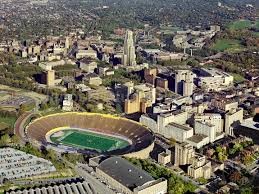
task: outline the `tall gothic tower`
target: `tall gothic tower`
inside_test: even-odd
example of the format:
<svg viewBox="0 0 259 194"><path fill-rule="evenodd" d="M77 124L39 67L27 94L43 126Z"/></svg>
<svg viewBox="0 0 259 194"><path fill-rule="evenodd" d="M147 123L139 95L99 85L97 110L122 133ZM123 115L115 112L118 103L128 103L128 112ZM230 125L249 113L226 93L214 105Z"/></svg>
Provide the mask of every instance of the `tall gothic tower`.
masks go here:
<svg viewBox="0 0 259 194"><path fill-rule="evenodd" d="M126 33L124 41L124 48L122 62L124 66L128 66L127 65L131 66L136 65L136 59L135 48L133 38L133 32L129 30L127 30Z"/></svg>

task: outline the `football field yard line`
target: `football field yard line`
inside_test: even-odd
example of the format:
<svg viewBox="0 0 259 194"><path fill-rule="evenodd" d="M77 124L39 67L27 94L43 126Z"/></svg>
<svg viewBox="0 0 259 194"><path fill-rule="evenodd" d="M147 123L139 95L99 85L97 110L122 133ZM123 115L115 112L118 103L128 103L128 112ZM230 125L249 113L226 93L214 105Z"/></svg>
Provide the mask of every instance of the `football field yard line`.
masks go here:
<svg viewBox="0 0 259 194"><path fill-rule="evenodd" d="M104 135L100 134L96 134L93 132L89 132L87 131L85 132L72 129L70 130L63 130L65 131L64 136L61 137L56 140L56 142L65 145L76 147L83 149L95 150L99 152L110 151L121 148L125 147L129 145L127 141L114 137Z"/></svg>

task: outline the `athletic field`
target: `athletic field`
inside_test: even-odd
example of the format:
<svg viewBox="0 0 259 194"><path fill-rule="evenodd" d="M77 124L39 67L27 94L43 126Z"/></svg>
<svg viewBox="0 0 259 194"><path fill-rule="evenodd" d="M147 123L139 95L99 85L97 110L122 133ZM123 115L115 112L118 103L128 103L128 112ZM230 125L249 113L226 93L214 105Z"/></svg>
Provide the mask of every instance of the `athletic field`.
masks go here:
<svg viewBox="0 0 259 194"><path fill-rule="evenodd" d="M81 131L76 129L73 129L69 130L62 130L55 133L51 135L50 140L56 143L58 143L64 145L82 149L87 149L94 150L100 152L105 152L123 148L129 145L129 143L125 140L114 137L107 136L86 131Z"/></svg>

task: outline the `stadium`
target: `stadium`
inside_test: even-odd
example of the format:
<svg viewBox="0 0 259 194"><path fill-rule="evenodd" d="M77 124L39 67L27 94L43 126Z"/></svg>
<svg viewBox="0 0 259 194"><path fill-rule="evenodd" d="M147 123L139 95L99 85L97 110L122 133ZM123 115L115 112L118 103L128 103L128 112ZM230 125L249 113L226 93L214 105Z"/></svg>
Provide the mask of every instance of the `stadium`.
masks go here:
<svg viewBox="0 0 259 194"><path fill-rule="evenodd" d="M92 113L82 113L70 112L68 113L62 113L54 114L38 118L29 123L25 129L25 133L29 141L39 146L43 146L47 148L51 148L61 152L76 152L94 154L123 155L130 157L147 158L154 147L154 137L152 133L149 129L138 123L127 119L104 114Z"/></svg>

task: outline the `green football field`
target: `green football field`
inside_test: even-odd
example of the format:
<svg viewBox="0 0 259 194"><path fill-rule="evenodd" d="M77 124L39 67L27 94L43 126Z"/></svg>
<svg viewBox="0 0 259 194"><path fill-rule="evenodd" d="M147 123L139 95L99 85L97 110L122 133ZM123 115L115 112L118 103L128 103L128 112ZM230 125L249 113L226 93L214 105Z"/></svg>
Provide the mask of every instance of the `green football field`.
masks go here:
<svg viewBox="0 0 259 194"><path fill-rule="evenodd" d="M110 151L123 148L129 145L127 141L117 138L103 135L84 131L74 130L63 130L64 134L60 137L58 138L54 137L50 137L52 142L60 143L64 145L70 146L78 148L85 149L95 150L99 152L103 152Z"/></svg>

